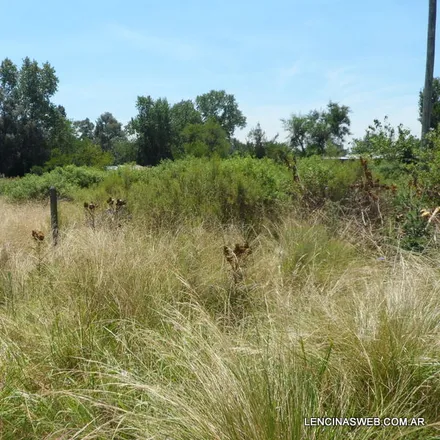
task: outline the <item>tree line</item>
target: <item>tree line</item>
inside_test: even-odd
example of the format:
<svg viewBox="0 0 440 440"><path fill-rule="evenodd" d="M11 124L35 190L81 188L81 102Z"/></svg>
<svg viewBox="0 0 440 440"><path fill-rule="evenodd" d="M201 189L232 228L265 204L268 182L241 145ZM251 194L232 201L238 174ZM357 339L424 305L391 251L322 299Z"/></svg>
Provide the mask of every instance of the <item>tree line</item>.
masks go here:
<svg viewBox="0 0 440 440"><path fill-rule="evenodd" d="M59 81L54 68L47 62L41 65L27 56L19 67L7 58L0 64L0 173L9 176L21 176L29 172L40 173L68 164L99 166L136 162L141 165L155 165L166 159L177 159L189 155L200 157L216 155L223 157L236 154L278 158L291 152L299 156L322 155L340 155L346 153L345 142L350 133L350 107L330 101L324 110L313 110L306 114L293 114L281 122L288 135L286 142L278 141L278 135L269 139L260 124L250 130L245 142L239 141L234 135L237 129L246 127L246 118L240 109L234 95L227 93L223 90L214 90L198 96L193 100L184 100L171 105L166 98L155 99L150 96L138 96L136 104L137 113L124 127L110 111L102 113L96 121L69 119L63 106L53 104L52 99L58 89ZM437 127L440 117L440 81L437 77L434 82L432 127ZM423 102L422 92L419 103Z"/></svg>

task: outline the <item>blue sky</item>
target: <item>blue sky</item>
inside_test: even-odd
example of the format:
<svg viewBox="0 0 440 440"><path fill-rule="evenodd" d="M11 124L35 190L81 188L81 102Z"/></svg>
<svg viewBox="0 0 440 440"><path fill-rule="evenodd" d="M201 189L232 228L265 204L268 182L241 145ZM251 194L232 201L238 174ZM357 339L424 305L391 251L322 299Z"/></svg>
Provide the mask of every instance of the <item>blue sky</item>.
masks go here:
<svg viewBox="0 0 440 440"><path fill-rule="evenodd" d="M3 15L0 30L0 60L9 57L19 65L26 55L40 62L48 61L55 67L59 80L59 89L53 101L65 106L70 119L94 119L107 110L124 123L136 114L135 104L137 95L168 98L171 103L195 97L212 89L223 89L235 96L248 121L246 129L235 134L243 140L248 132L258 121L269 136L279 133L282 140L285 136L280 119L289 117L293 113L306 113L313 109L323 109L330 99L351 107L352 133L360 137L373 119L388 115L392 125L402 123L419 136L418 108L418 94L424 83L428 0L285 0L187 1L109 0L62 2L58 1L0 0Z"/></svg>

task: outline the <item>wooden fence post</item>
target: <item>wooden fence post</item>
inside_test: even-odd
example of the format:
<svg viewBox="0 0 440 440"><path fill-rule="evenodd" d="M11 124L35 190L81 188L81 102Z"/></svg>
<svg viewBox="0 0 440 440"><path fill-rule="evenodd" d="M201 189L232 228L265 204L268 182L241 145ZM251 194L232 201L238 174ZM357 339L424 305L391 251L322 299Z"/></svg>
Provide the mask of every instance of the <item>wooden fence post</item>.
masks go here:
<svg viewBox="0 0 440 440"><path fill-rule="evenodd" d="M51 186L50 191L50 201L51 221L51 225L53 241L53 245L56 246L58 242L58 222L57 199L57 195L56 188Z"/></svg>

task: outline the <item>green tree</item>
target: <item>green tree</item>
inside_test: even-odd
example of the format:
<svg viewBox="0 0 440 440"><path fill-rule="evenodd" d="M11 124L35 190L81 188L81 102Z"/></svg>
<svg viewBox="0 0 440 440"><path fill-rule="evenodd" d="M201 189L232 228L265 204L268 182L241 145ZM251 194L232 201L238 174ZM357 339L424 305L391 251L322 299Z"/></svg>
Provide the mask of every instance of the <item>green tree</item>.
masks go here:
<svg viewBox="0 0 440 440"><path fill-rule="evenodd" d="M135 134L137 138L138 152L138 163L141 165L158 165L162 159L172 158L171 148L172 142L172 137L170 107L166 98L154 100L150 96L146 97L138 97L136 106L139 114L129 123L129 130Z"/></svg>
<svg viewBox="0 0 440 440"><path fill-rule="evenodd" d="M75 121L73 122L73 126L75 130L76 136L80 139L88 139L93 141L94 137L95 125L91 122L89 118L85 118L87 119Z"/></svg>
<svg viewBox="0 0 440 440"><path fill-rule="evenodd" d="M85 140L80 141L78 147L75 152L73 156L72 164L79 166L88 166L93 167L102 168L109 165L113 163L114 159L111 153L107 151L103 151L101 147L95 144L88 139L83 139Z"/></svg>
<svg viewBox="0 0 440 440"><path fill-rule="evenodd" d="M231 144L232 154L238 156L248 156L253 154L252 146L247 142L243 142L238 139L234 137L234 138L231 139Z"/></svg>
<svg viewBox="0 0 440 440"><path fill-rule="evenodd" d="M340 105L330 101L325 111L320 111L314 110L305 115L293 115L288 119L282 119L283 127L289 134L289 141L291 149L297 154L304 156L332 154L344 154L345 151L343 146L346 136L350 135L350 120L349 115L350 111L349 107Z"/></svg>
<svg viewBox="0 0 440 440"><path fill-rule="evenodd" d="M112 149L112 153L114 157L114 164L117 165L134 162L136 162L138 155L138 146L136 141L132 139L124 138L118 138L113 141Z"/></svg>
<svg viewBox="0 0 440 440"><path fill-rule="evenodd" d="M246 125L246 118L238 107L234 95L228 94L223 90L219 91L211 90L210 92L196 97L196 107L202 116L204 122L205 122L212 118L216 120L221 127L225 130L229 139L231 139L234 133L237 128L244 128Z"/></svg>
<svg viewBox="0 0 440 440"><path fill-rule="evenodd" d="M257 123L256 127L250 130L247 136L247 141L246 143L248 152L257 158L262 158L268 155L269 150L274 148L277 143L278 134L273 138L269 140L265 132L261 127L260 123Z"/></svg>
<svg viewBox="0 0 440 440"><path fill-rule="evenodd" d="M263 158L266 154L266 144L267 140L265 132L263 131L259 122L258 122L255 128L251 129L247 137L247 141L249 148L257 158Z"/></svg>
<svg viewBox="0 0 440 440"><path fill-rule="evenodd" d="M113 163L114 159L112 155L108 152L104 152L99 145L97 145L87 138L83 139L75 139L73 145L72 152L67 153L58 148L52 150L50 159L45 163L44 170L49 171L57 167L62 167L67 165L86 166L102 168Z"/></svg>
<svg viewBox="0 0 440 440"><path fill-rule="evenodd" d="M95 125L94 134L94 138L96 143L100 145L103 151L110 152L112 151L112 142L116 139L124 138L124 134L122 128L122 124L109 112L105 112L98 118Z"/></svg>
<svg viewBox="0 0 440 440"><path fill-rule="evenodd" d="M26 56L20 69L9 59L5 59L0 66L0 172L9 175L22 175L29 171L33 166L42 166L48 158L50 153L51 137L55 135L58 122L63 116L60 109L50 100L57 90L58 82L54 69L49 63L45 63L40 67L36 61L32 61Z"/></svg>
<svg viewBox="0 0 440 440"><path fill-rule="evenodd" d="M187 125L182 134L183 136L183 145L185 153L196 157L210 157L216 155L223 158L228 156L231 146L224 129L220 126L216 120L212 119L208 119L208 121L203 124L193 124Z"/></svg>
<svg viewBox="0 0 440 440"><path fill-rule="evenodd" d="M292 115L289 120L282 120L283 126L285 130L289 133L289 140L291 148L297 153L303 156L307 155L307 149L309 145L310 140L311 124L312 119L308 116L304 116L300 115Z"/></svg>
<svg viewBox="0 0 440 440"><path fill-rule="evenodd" d="M74 126L72 121L68 120L64 109L62 106L58 106L52 126L50 130L49 142L48 143L50 152L57 149L64 154L71 154L74 152L77 138Z"/></svg>
<svg viewBox="0 0 440 440"><path fill-rule="evenodd" d="M379 156L386 160L399 162L405 164L411 164L416 160L420 143L418 139L412 135L409 129L406 129L401 123L395 130L390 124L386 116L383 123L376 119L374 120L373 124L369 126L363 138L353 140L353 153L362 155Z"/></svg>
<svg viewBox="0 0 440 440"><path fill-rule="evenodd" d="M342 146L344 141L346 137L350 135L350 126L351 122L349 116L350 110L348 106L341 106L334 102L330 101L327 107L324 118L330 129L331 140L334 144Z"/></svg>
<svg viewBox="0 0 440 440"><path fill-rule="evenodd" d="M194 103L190 100L183 100L171 106L170 112L172 139L172 150L173 158L181 157L184 153L183 142L183 137L182 135L184 128L191 124L202 124L202 116L195 108Z"/></svg>
<svg viewBox="0 0 440 440"><path fill-rule="evenodd" d="M271 159L278 163L286 165L286 161L293 161L293 156L292 151L286 143L278 142L275 137L273 140L269 141L266 145L266 156Z"/></svg>

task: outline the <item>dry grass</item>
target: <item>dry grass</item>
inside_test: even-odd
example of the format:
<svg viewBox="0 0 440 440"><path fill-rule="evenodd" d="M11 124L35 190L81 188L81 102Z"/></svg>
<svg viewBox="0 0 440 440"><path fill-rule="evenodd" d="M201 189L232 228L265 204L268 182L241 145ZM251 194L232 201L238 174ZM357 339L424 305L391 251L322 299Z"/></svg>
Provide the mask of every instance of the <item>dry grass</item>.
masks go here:
<svg viewBox="0 0 440 440"><path fill-rule="evenodd" d="M246 439L352 439L439 438L435 425L439 420L440 291L438 261L396 252L383 261L351 236L332 236L317 222L304 223L289 219L249 239L236 227L207 229L202 225L182 226L177 230L147 230L140 224L129 224L119 229L91 228L84 223L83 206L61 205L62 226L59 246L52 248L49 240L44 239L39 271L31 230L40 230L50 237L48 206L33 204L13 206L0 200L0 424L1 438L22 439ZM416 417L420 415L432 426L420 428L304 427L304 417L332 416L337 417ZM251 253L247 251L246 264L240 264L240 279L236 279L224 251L248 240Z"/></svg>

